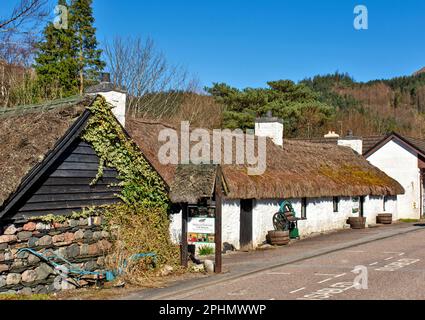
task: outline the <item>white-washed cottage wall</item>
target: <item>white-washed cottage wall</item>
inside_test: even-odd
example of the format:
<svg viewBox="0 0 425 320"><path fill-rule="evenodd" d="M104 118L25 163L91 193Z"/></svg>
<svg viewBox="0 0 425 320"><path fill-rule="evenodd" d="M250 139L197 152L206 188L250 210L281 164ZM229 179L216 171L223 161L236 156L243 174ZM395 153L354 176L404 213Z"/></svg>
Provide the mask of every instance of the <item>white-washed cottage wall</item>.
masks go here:
<svg viewBox="0 0 425 320"><path fill-rule="evenodd" d="M223 200L222 209L222 243L228 243L232 245L237 249L241 248L239 247L240 230L240 200Z"/></svg>
<svg viewBox="0 0 425 320"><path fill-rule="evenodd" d="M182 219L182 211L178 212L180 213L169 215L170 221L170 227L169 227L171 239L173 243L178 244L181 242Z"/></svg>
<svg viewBox="0 0 425 320"><path fill-rule="evenodd" d="M348 228L346 221L349 217L359 217L359 212L353 212L353 208L358 207L352 197L343 197L339 198L338 211L334 212L333 198L330 197L326 198L307 198L306 219L298 222L300 236L304 237L312 234ZM257 247L265 242L268 231L273 230L273 217L275 213L279 211L281 200L273 199L255 200L252 213L253 217L253 233L252 237L253 241L253 246ZM222 242L233 245L236 249L240 249L240 200L224 200L222 208ZM364 207L364 215L367 219L367 224L375 224L377 215L381 213L392 213L395 221L397 207L397 197L388 197L386 203L384 212L384 197L380 196L369 196L365 198ZM181 212L171 216L170 233L174 242L179 244L181 237ZM290 199L298 218L301 218L302 199Z"/></svg>
<svg viewBox="0 0 425 320"><path fill-rule="evenodd" d="M393 221L397 220L397 197L388 197L385 202L385 206L384 205L384 197L380 196L370 196L366 198L364 206L364 215L367 219L367 224L376 224L376 219L378 214L389 213L393 214ZM385 207L385 211L384 208Z"/></svg>
<svg viewBox="0 0 425 320"><path fill-rule="evenodd" d="M405 188L405 195L398 195L398 201L397 208L398 214L397 219L420 219L420 206L421 202L420 197L421 189L420 180L420 171L418 167L418 156L405 148L399 143L393 140L391 140L366 159L372 164L400 183Z"/></svg>

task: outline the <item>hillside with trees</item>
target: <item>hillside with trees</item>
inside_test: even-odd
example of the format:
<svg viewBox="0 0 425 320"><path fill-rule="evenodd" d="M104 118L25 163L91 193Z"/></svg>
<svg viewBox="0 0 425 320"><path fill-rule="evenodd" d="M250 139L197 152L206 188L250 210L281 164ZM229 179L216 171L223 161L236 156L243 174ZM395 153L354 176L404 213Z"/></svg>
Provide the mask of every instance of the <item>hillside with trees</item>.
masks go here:
<svg viewBox="0 0 425 320"><path fill-rule="evenodd" d="M321 101L332 105L335 109L335 116L327 125L323 133L329 128L339 132L342 131L353 130L356 135L363 135L384 134L391 131L396 131L410 136L425 137L425 73L417 73L411 76L399 77L387 80L376 80L363 83L354 81L349 75L336 73L332 75L318 76L301 82L319 94Z"/></svg>
<svg viewBox="0 0 425 320"><path fill-rule="evenodd" d="M223 108L223 127L230 128L252 129L256 117L265 116L268 111L272 111L273 115L284 119L285 136L289 138L301 138L322 136L330 130L338 132L342 135L349 130L353 131L355 135L379 135L394 131L410 136L421 138L425 136L425 73L418 72L411 76L401 77L385 80L376 80L365 83L357 82L347 74L337 73L306 79L298 83L286 80L268 82L266 88L247 88L240 90L223 83L214 85L206 90Z"/></svg>

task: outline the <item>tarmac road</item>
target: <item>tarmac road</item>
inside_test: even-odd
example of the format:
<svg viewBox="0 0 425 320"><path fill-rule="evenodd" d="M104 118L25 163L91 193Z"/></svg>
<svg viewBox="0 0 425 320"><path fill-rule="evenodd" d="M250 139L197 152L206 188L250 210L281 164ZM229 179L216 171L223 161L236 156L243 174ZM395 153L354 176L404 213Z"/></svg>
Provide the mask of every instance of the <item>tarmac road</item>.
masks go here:
<svg viewBox="0 0 425 320"><path fill-rule="evenodd" d="M379 240L305 260L295 263L232 280L224 283L212 284L200 289L173 296L168 296L167 299L183 300L258 300L330 300L363 299L369 300L380 299L425 299L425 229ZM352 273L357 268L360 273Z"/></svg>

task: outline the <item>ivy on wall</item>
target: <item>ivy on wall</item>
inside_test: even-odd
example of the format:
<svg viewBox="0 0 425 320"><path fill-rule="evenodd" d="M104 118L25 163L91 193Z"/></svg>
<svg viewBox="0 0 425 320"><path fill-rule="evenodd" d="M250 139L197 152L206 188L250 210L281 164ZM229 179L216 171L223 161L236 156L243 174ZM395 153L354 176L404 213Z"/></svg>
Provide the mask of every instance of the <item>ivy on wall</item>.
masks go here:
<svg viewBox="0 0 425 320"><path fill-rule="evenodd" d="M101 158L98 175L93 183L94 184L102 177L104 166L116 169L119 175L121 182L122 191L119 196L126 204L131 205L136 204L156 208L160 207L165 208L168 206L168 199L164 183L158 174L145 159L137 146L125 133L121 126L115 118L110 107L103 97L99 97L88 109L93 113L81 138L93 146L96 153Z"/></svg>
<svg viewBox="0 0 425 320"><path fill-rule="evenodd" d="M120 257L129 256L136 253L153 252L157 254L157 266L165 264L177 264L179 255L178 248L171 243L169 232L169 221L167 211L169 206L169 202L165 185L162 179L146 160L136 144L129 138L111 111L112 107L107 103L103 97L98 97L89 109L93 113L81 138L91 145L100 159L100 163L97 176L92 183L96 184L98 180L102 178L104 167L115 168L118 173L119 185L122 189L118 196L123 202L102 208L102 213L110 224L119 228L119 244L117 253Z"/></svg>

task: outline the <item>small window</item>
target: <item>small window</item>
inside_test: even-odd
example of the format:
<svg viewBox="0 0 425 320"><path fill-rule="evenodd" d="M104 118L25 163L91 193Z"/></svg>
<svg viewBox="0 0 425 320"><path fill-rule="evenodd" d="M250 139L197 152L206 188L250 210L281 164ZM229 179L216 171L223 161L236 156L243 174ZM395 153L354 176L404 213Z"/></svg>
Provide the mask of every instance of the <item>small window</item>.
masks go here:
<svg viewBox="0 0 425 320"><path fill-rule="evenodd" d="M307 219L307 198L302 198L301 205L301 219Z"/></svg>
<svg viewBox="0 0 425 320"><path fill-rule="evenodd" d="M339 212L339 206L340 198L338 197L334 197L333 200L333 212L335 213Z"/></svg>
<svg viewBox="0 0 425 320"><path fill-rule="evenodd" d="M386 212L387 210L387 204L388 200L389 200L387 196L384 196L383 201L383 212Z"/></svg>

